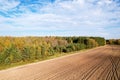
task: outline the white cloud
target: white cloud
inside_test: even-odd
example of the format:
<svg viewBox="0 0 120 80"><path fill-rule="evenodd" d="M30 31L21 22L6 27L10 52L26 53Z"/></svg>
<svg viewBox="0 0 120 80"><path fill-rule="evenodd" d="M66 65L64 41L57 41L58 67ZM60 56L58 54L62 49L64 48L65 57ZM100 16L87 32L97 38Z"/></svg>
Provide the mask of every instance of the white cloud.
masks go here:
<svg viewBox="0 0 120 80"><path fill-rule="evenodd" d="M19 5L20 2L15 0L0 0L0 10L3 11L7 11L11 9L17 7L15 6Z"/></svg>
<svg viewBox="0 0 120 80"><path fill-rule="evenodd" d="M56 33L54 34L58 35L62 35L62 32L56 32L58 30L65 31L67 32L63 32L63 36L64 34L69 35L80 35L85 36L83 35L92 36L103 36L107 38L110 33L112 34L114 32L110 31L106 31L106 29L104 28L108 27L119 26L120 20L120 7L117 7L115 2L114 2L111 0L98 0L100 1L94 0L81 0L65 1L57 0L53 3L46 3L48 4L42 7L41 8L36 5L34 5L34 7L37 11L38 12L34 12L30 11L29 6L21 6L20 5L19 10L24 12L19 15L21 16L12 16L12 18L8 18L1 16L0 17L0 26L5 26L4 28L0 29L0 31L4 31L8 30L8 26L11 31L28 31L30 30L37 31L35 30L52 31ZM19 2L17 1L12 2L12 4L11 4L7 1L6 0L4 5L7 4L7 6L0 9L5 11L13 8L19 4ZM117 37L119 37L118 35ZM52 36L52 33L51 34Z"/></svg>

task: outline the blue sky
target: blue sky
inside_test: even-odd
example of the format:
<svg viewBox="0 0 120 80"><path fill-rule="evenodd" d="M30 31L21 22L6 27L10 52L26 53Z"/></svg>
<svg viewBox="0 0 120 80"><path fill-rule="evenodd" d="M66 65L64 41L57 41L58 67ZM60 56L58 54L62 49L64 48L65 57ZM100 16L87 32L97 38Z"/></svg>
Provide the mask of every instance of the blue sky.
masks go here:
<svg viewBox="0 0 120 80"><path fill-rule="evenodd" d="M114 38L120 38L120 0L0 0L0 36L99 36L107 38L105 39Z"/></svg>

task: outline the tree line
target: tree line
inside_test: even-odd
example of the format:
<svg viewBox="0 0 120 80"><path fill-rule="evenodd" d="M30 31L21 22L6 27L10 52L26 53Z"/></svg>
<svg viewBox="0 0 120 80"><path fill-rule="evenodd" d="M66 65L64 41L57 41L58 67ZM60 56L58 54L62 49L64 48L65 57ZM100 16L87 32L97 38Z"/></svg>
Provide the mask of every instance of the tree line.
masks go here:
<svg viewBox="0 0 120 80"><path fill-rule="evenodd" d="M120 45L120 39L110 39L105 41L107 42L105 43L112 45Z"/></svg>
<svg viewBox="0 0 120 80"><path fill-rule="evenodd" d="M95 48L93 47L101 46L105 45L105 39L101 37L54 37L48 36L50 37L0 37L0 65L7 65L12 63L23 62L27 62L36 60L43 59L47 57L56 55L57 54L67 53L69 52L76 51L84 49Z"/></svg>

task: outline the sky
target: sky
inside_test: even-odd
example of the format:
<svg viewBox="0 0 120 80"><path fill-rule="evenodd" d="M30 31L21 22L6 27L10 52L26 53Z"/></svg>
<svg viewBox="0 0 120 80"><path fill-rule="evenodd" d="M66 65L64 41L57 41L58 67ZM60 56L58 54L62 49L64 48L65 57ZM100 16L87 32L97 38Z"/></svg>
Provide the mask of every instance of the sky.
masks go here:
<svg viewBox="0 0 120 80"><path fill-rule="evenodd" d="M120 0L0 0L0 36L95 36L106 37L104 38L109 39L113 38L116 39L120 38Z"/></svg>

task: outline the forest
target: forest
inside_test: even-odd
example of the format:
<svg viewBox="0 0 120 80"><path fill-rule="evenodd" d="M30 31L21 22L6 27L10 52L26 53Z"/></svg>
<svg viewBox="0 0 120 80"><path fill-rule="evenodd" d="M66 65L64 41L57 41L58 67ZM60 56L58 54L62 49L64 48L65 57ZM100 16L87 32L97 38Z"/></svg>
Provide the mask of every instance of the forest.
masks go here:
<svg viewBox="0 0 120 80"><path fill-rule="evenodd" d="M85 49L88 49L96 47L105 45L106 43L104 38L100 37L56 37L52 36L46 37L10 37L6 36L8 37L0 37L0 65L9 65L13 63L22 62L29 62L37 60L44 59L50 56L53 56L57 54L61 54L66 53L66 54L70 52L77 51Z"/></svg>
<svg viewBox="0 0 120 80"><path fill-rule="evenodd" d="M112 45L120 45L120 39L110 39L106 40L106 43Z"/></svg>

